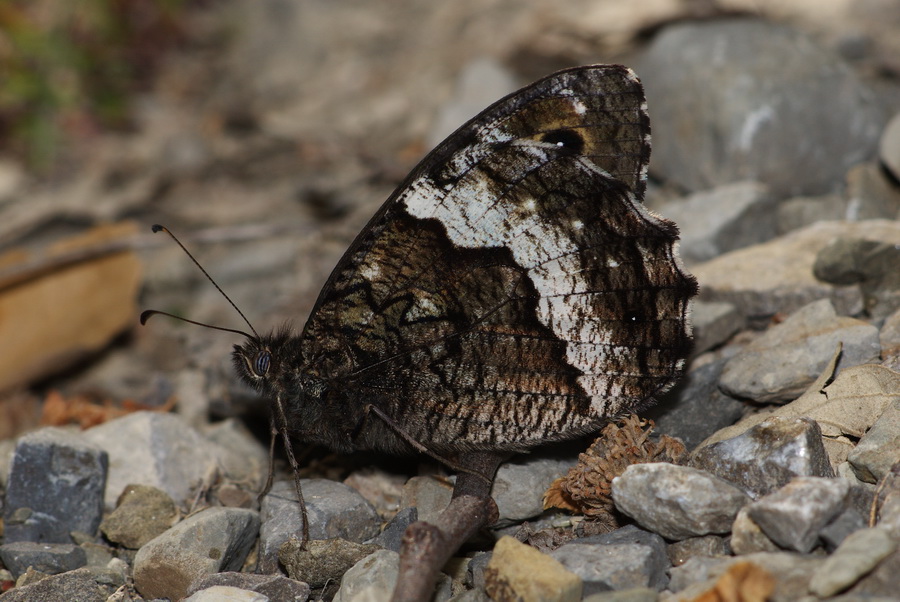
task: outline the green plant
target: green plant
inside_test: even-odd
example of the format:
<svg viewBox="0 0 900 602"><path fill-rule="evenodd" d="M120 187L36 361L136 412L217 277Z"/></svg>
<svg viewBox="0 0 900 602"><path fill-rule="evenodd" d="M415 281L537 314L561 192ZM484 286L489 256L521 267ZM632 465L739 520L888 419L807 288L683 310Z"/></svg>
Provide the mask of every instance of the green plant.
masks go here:
<svg viewBox="0 0 900 602"><path fill-rule="evenodd" d="M127 126L129 100L133 92L146 86L164 53L183 39L182 21L187 0L0 0L0 152L14 153L38 171L52 166L66 140L102 128Z"/></svg>

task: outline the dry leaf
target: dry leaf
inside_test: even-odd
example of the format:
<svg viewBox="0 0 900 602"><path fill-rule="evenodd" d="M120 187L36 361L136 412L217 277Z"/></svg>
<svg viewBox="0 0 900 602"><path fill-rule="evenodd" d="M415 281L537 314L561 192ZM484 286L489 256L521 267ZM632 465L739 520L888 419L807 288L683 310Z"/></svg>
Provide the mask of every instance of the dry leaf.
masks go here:
<svg viewBox="0 0 900 602"><path fill-rule="evenodd" d="M718 578L713 588L696 597L692 602L767 602L774 591L776 581L766 570L750 562L737 562L729 567L727 571Z"/></svg>
<svg viewBox="0 0 900 602"><path fill-rule="evenodd" d="M137 411L146 411L169 412L175 407L175 397L170 398L163 406L152 406L129 400L125 400L119 405L114 404L110 399L98 403L83 395L75 396L66 400L59 392L51 391L45 398L41 420L41 424L45 426L60 426L74 423L85 429Z"/></svg>
<svg viewBox="0 0 900 602"><path fill-rule="evenodd" d="M64 240L50 249L43 250L34 255L42 260L35 262L33 256L21 250L13 250L0 257L0 265L6 273L15 273L14 277L0 278L0 349L0 391L30 382L66 367L107 344L111 339L134 323L137 311L136 299L140 282L141 264L132 251L118 251L61 264L53 260L61 256L72 257L77 250L129 239L137 230L132 222L96 227L84 234ZM15 270L16 266L25 266L25 270Z"/></svg>
<svg viewBox="0 0 900 602"><path fill-rule="evenodd" d="M611 481L633 463L666 462L678 463L685 457L685 448L679 440L663 435L657 442L650 439L653 426L653 421L644 420L635 415L629 415L619 422L607 425L588 450L580 455L578 463L564 476L553 482L544 497L544 508L559 508L583 514L592 520L603 521L615 525L613 510L614 506L611 496Z"/></svg>

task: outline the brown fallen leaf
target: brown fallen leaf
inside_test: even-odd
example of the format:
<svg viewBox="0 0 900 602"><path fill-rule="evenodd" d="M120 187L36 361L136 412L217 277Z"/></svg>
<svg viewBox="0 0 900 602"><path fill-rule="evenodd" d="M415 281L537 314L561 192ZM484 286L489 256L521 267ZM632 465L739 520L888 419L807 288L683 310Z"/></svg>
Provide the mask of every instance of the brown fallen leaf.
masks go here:
<svg viewBox="0 0 900 602"><path fill-rule="evenodd" d="M51 391L45 398L41 420L42 426L60 426L68 424L79 424L82 430L137 411L147 411L168 412L175 408L176 400L172 396L163 406L151 406L131 400L125 400L119 405L114 404L111 400L104 400L99 403L84 395L79 395L66 399L58 391Z"/></svg>
<svg viewBox="0 0 900 602"><path fill-rule="evenodd" d="M696 597L692 602L767 602L774 591L776 581L766 570L750 562L737 562L729 567L727 571L720 576L712 588Z"/></svg>
<svg viewBox="0 0 900 602"><path fill-rule="evenodd" d="M663 435L656 441L649 439L654 423L632 414L615 423L608 424L587 451L579 455L578 463L564 476L553 482L544 496L544 509L554 507L582 514L592 520L605 522L615 527L614 505L611 496L611 481L630 465L639 463L658 462L680 463L687 453L684 446L679 440Z"/></svg>
<svg viewBox="0 0 900 602"><path fill-rule="evenodd" d="M135 252L123 249L136 231L134 223L124 222L96 227L83 234L66 239L50 247L31 253L17 248L0 256L0 271L9 275L0 279L0 370L0 391L28 383L62 369L105 346L111 339L136 322L136 300L140 282L141 264ZM77 250L99 246L120 250L78 259ZM58 262L60 257L72 258L70 262ZM122 245L112 244L122 240Z"/></svg>

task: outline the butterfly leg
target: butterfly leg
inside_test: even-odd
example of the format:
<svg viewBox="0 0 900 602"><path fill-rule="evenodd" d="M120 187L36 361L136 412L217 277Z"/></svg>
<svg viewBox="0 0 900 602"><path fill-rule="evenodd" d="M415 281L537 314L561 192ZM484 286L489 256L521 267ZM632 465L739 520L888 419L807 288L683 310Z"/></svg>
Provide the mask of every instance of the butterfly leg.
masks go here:
<svg viewBox="0 0 900 602"><path fill-rule="evenodd" d="M470 452L460 455L458 463L467 470L459 473L451 502L433 524L422 521L414 523L407 528L401 546L398 580L392 595L393 602L412 602L430 599L439 571L460 546L482 527L496 522L498 515L497 507L490 494L495 472L505 455L492 452Z"/></svg>

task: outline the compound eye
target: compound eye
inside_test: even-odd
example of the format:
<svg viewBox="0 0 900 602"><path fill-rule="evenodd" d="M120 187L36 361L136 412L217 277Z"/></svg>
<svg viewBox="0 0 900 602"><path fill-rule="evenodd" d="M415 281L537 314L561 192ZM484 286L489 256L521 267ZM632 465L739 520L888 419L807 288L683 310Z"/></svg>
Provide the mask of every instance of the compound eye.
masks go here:
<svg viewBox="0 0 900 602"><path fill-rule="evenodd" d="M258 353L253 364L253 372L259 377L265 376L269 370L271 363L271 356L269 351L263 350Z"/></svg>

